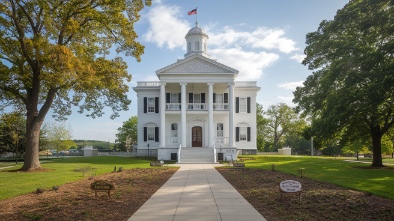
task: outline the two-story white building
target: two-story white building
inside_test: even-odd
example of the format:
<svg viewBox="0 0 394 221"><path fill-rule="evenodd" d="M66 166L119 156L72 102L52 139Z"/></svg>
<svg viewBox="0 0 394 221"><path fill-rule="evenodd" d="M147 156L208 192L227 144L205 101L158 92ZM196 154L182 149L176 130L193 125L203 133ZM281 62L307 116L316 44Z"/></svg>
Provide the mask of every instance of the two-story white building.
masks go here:
<svg viewBox="0 0 394 221"><path fill-rule="evenodd" d="M256 95L260 89L255 82L249 82L236 81L238 71L215 60L211 59L207 53L207 45L208 35L196 23L195 27L189 30L186 36L187 52L183 58L170 65L155 71L159 81L155 82L138 82L137 86L133 88L137 94L138 108L138 143L135 150L138 156L157 156L158 160L177 160L181 162L216 162L216 160L227 160L236 159L237 154L251 154L256 153Z"/></svg>

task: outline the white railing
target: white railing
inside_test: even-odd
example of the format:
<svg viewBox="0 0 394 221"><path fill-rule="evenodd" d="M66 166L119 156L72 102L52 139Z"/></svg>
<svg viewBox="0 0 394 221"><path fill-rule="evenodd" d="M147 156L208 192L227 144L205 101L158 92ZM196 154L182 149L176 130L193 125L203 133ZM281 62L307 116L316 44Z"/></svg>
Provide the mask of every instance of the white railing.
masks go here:
<svg viewBox="0 0 394 221"><path fill-rule="evenodd" d="M149 82L147 81L145 82L137 82L137 86L160 86L161 83L160 82L150 81Z"/></svg>
<svg viewBox="0 0 394 221"><path fill-rule="evenodd" d="M214 137L215 145L218 146L227 146L229 143L229 137Z"/></svg>
<svg viewBox="0 0 394 221"><path fill-rule="evenodd" d="M182 162L181 161L181 145L179 145L178 154L177 152L178 163Z"/></svg>
<svg viewBox="0 0 394 221"><path fill-rule="evenodd" d="M214 103L213 105L213 109L216 110L226 110L230 109L227 107L229 106L228 103Z"/></svg>
<svg viewBox="0 0 394 221"><path fill-rule="evenodd" d="M166 144L167 146L176 145L180 144L180 138L178 137L167 137L166 140Z"/></svg>
<svg viewBox="0 0 394 221"><path fill-rule="evenodd" d="M237 82L236 80L235 85L235 87L253 87L253 86L255 87L257 83L256 81L247 81Z"/></svg>
<svg viewBox="0 0 394 221"><path fill-rule="evenodd" d="M213 147L214 151L214 163L217 163L217 155L215 145L215 143Z"/></svg>
<svg viewBox="0 0 394 221"><path fill-rule="evenodd" d="M181 110L181 104L179 103L166 103L166 110Z"/></svg>
<svg viewBox="0 0 394 221"><path fill-rule="evenodd" d="M188 110L207 110L207 104L203 103L189 103L188 106Z"/></svg>

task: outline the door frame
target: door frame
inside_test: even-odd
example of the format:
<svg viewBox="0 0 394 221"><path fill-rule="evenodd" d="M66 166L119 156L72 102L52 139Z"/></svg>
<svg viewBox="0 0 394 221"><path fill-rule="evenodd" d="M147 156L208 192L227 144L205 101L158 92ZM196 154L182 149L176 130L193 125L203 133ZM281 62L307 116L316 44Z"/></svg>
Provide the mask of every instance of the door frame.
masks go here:
<svg viewBox="0 0 394 221"><path fill-rule="evenodd" d="M188 127L187 134L187 145L188 147L192 147L192 128L196 126L200 126L202 129L202 147L206 147L205 140L206 142L206 132L205 128L206 124L206 120L205 120L201 118L197 117L188 121L188 124L187 129Z"/></svg>
<svg viewBox="0 0 394 221"><path fill-rule="evenodd" d="M203 147L203 136L204 138L203 133L203 128L200 126L196 126L192 127L192 129L191 134L192 132L191 140L192 138L191 143L192 143L191 147ZM200 132L201 140L201 145L199 146L193 146L193 129L197 128L195 129L200 128L201 128Z"/></svg>

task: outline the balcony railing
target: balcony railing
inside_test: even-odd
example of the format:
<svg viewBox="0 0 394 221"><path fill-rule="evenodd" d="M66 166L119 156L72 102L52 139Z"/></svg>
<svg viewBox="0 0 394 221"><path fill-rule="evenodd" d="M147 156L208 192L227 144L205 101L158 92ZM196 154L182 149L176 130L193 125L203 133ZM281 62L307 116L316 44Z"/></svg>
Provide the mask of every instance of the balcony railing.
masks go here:
<svg viewBox="0 0 394 221"><path fill-rule="evenodd" d="M229 144L229 137L215 137L214 139L215 143L215 147L218 148L223 147L227 147Z"/></svg>
<svg viewBox="0 0 394 221"><path fill-rule="evenodd" d="M206 103L188 103L187 106L187 110L191 111L195 111L208 110L208 104ZM181 109L181 103L166 103L166 110L169 111L180 111ZM214 103L213 106L213 110L219 111L224 110L228 110L228 103Z"/></svg>
<svg viewBox="0 0 394 221"><path fill-rule="evenodd" d="M178 146L180 143L180 138L178 137L167 137L166 140L166 146L174 146L174 145Z"/></svg>
<svg viewBox="0 0 394 221"><path fill-rule="evenodd" d="M160 82L150 81L147 81L143 82L137 82L137 86L150 86L148 87L156 86L160 86L161 83Z"/></svg>

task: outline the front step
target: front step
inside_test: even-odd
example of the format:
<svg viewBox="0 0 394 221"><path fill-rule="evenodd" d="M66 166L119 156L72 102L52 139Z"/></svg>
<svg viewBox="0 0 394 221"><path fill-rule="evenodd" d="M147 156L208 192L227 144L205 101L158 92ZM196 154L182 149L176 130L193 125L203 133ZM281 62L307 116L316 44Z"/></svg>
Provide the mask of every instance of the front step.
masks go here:
<svg viewBox="0 0 394 221"><path fill-rule="evenodd" d="M181 151L180 158L180 162L178 163L214 163L214 156L213 149L211 148L200 148L194 147L196 148L182 148Z"/></svg>

